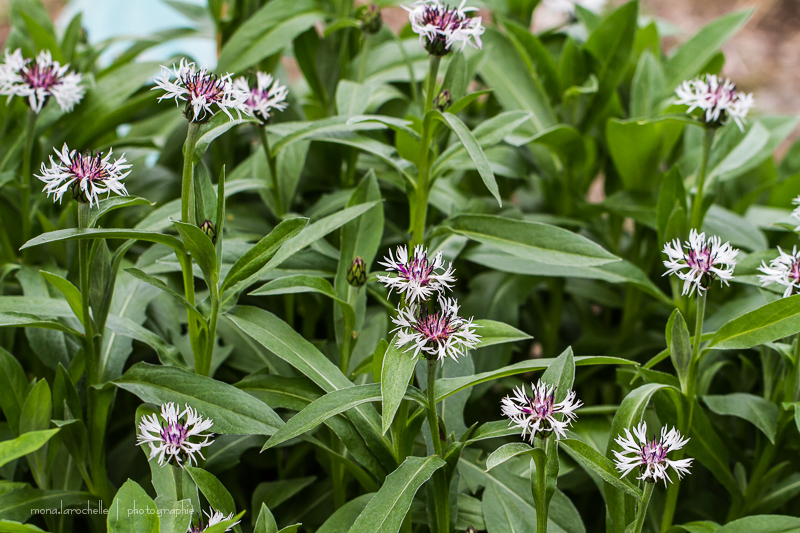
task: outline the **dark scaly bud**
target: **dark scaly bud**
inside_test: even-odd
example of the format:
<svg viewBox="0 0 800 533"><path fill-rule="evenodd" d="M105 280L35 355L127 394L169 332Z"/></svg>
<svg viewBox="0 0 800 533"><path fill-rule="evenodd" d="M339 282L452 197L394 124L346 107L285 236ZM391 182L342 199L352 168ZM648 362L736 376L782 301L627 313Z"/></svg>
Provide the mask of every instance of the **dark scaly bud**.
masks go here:
<svg viewBox="0 0 800 533"><path fill-rule="evenodd" d="M383 23L381 9L377 4L368 4L361 13L361 30L366 34L373 35L379 32Z"/></svg>
<svg viewBox="0 0 800 533"><path fill-rule="evenodd" d="M352 286L357 287L361 287L365 285L367 276L366 267L363 259L358 255L352 262L348 270L346 281Z"/></svg>
<svg viewBox="0 0 800 533"><path fill-rule="evenodd" d="M450 91L445 89L438 94L434 100L433 105L441 112L443 112L452 105L452 99Z"/></svg>
<svg viewBox="0 0 800 533"><path fill-rule="evenodd" d="M217 235L215 226L213 224L210 220L206 219L200 226L200 229L211 239L212 243L216 243L216 239Z"/></svg>

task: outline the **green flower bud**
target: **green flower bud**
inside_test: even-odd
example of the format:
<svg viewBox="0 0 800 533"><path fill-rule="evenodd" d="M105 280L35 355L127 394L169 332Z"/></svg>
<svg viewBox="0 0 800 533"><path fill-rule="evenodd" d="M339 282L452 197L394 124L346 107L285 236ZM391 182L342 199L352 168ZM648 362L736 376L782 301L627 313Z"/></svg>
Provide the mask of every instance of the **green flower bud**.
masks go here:
<svg viewBox="0 0 800 533"><path fill-rule="evenodd" d="M375 34L379 32L383 23L381 10L379 6L375 4L368 4L361 13L362 31L367 34Z"/></svg>
<svg viewBox="0 0 800 533"><path fill-rule="evenodd" d="M433 102L433 104L438 110L442 112L451 106L452 102L451 94L449 90L445 89L440 92L436 97Z"/></svg>
<svg viewBox="0 0 800 533"><path fill-rule="evenodd" d="M362 258L358 255L352 262L347 274L347 282L352 286L357 287L361 287L365 285L367 276L367 272L366 267Z"/></svg>
<svg viewBox="0 0 800 533"><path fill-rule="evenodd" d="M200 226L200 229L211 239L212 243L216 243L216 228L210 220L206 219Z"/></svg>

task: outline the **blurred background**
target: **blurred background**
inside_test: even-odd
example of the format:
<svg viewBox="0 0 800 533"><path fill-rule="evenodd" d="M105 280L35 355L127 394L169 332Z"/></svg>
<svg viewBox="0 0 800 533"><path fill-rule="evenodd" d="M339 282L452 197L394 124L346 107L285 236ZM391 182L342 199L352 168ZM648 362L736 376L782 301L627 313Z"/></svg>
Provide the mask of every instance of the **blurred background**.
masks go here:
<svg viewBox="0 0 800 533"><path fill-rule="evenodd" d="M756 12L744 29L723 47L727 59L722 73L735 81L742 90L755 92L757 113L762 115L779 114L800 115L800 0L641 0L642 16L655 16L672 24L675 35L666 41L671 46L687 38L711 20L727 12L748 7L756 7ZM121 41L109 50L110 56L123 49L125 37L141 36L164 29L198 25L197 18L193 16L206 0L42 0L58 25L65 25L77 11L83 12L83 24L92 43L110 39ZM215 63L213 33L209 18L208 39L188 39L153 48L143 58L153 60L162 60L175 54L188 53L206 66ZM566 0L545 0L537 8L534 25L538 30L563 23L566 16L553 7ZM384 18L396 31L407 22L407 15L400 7L384 9ZM9 0L0 0L0 43L4 43L8 32ZM784 144L783 150L800 136L799 128ZM285 64L289 74L300 73L290 64ZM612 0L611 4L622 4L623 0ZM588 4L590 0L578 0Z"/></svg>

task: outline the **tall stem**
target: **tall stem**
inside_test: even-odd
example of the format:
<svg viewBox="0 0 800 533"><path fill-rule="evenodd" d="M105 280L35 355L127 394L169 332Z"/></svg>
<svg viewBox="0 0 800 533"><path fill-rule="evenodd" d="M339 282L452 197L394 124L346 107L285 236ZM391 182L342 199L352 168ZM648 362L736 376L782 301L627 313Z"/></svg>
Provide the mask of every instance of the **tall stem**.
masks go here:
<svg viewBox="0 0 800 533"><path fill-rule="evenodd" d="M688 414L685 418L685 423L681 430L685 436L689 436L691 432L699 365L700 361L700 347L707 297L707 291L698 291L696 300L697 304L694 336L692 352L686 384L686 390L682 391L688 403ZM665 531L671 527L681 486L681 480L677 479L668 487L662 517L661 530ZM684 455L684 450L678 450L675 454L674 460L681 460Z"/></svg>
<svg viewBox="0 0 800 533"><path fill-rule="evenodd" d="M700 229L703 219L703 212L702 208L704 189L708 163L710 152L716 130L714 127L710 127L706 130L702 150L701 164L698 178L696 195L692 207L692 213L690 223L690 228Z"/></svg>
<svg viewBox="0 0 800 533"><path fill-rule="evenodd" d="M432 103L435 95L436 80L441 57L430 55L429 73L426 88L425 101L423 119L423 130L420 145L420 153L418 169L418 174L415 193L415 200L412 217L412 245L423 244L426 222L429 187L428 180L430 147L432 132L431 120L428 115L432 108Z"/></svg>
<svg viewBox="0 0 800 533"><path fill-rule="evenodd" d="M200 124L190 120L188 127L187 136L184 145L184 161L182 177L181 200L181 221L190 224L195 224L195 214L190 206L194 205L194 185L193 180L194 162L193 160L195 148L199 137Z"/></svg>
<svg viewBox="0 0 800 533"><path fill-rule="evenodd" d="M277 173L276 163L275 159L272 155L268 138L265 126L257 127L259 136L269 167L271 179L271 187L273 194L275 213L278 218L282 217L284 213L284 209L280 187L280 182Z"/></svg>
<svg viewBox="0 0 800 533"><path fill-rule="evenodd" d="M538 447L544 448L546 460L542 461L535 461L536 467L536 480L538 492L534 494L535 497L537 493L541 495L534 498L535 500L537 523L537 533L547 533L548 527L549 503L545 495L547 480L547 473L549 457L549 448L552 438L540 439L542 438L536 438L540 441Z"/></svg>
<svg viewBox="0 0 800 533"><path fill-rule="evenodd" d="M655 483L651 483L645 482L642 500L639 505L635 521L633 525L632 533L641 533L644 522L651 497L654 490Z"/></svg>
<svg viewBox="0 0 800 533"><path fill-rule="evenodd" d="M361 61L359 65L358 78L358 83L363 83L365 77L366 69L370 48L371 40L371 36L366 33L362 33L363 37L363 44L361 57Z"/></svg>
<svg viewBox="0 0 800 533"><path fill-rule="evenodd" d="M36 123L38 115L30 108L27 113L27 124L26 137L20 174L19 178L20 198L20 210L22 226L22 244L26 243L30 239L31 233L30 195L31 161L35 138L35 133ZM24 259L27 254L27 249L22 251Z"/></svg>
<svg viewBox="0 0 800 533"><path fill-rule="evenodd" d="M435 386L437 369L435 359L428 359L427 386L426 390L428 403L428 410L427 415L431 433L431 437L435 453L444 459L444 454L441 439L436 404ZM433 475L433 482L435 513L437 520L437 533L449 533L449 489L445 469L439 468Z"/></svg>
<svg viewBox="0 0 800 533"><path fill-rule="evenodd" d="M79 269L80 287L84 332L84 341L83 345L88 386L97 384L99 379L98 366L94 351L94 325L90 310L90 294L89 259L90 240L81 238L78 242L79 250ZM79 202L78 229L87 229L89 225L90 204L86 202Z"/></svg>
<svg viewBox="0 0 800 533"><path fill-rule="evenodd" d="M215 345L215 337L220 305L218 295L214 295L212 298L211 307L211 314L209 319L207 343L205 347L206 351L201 367L197 373L204 376L210 376L213 353Z"/></svg>

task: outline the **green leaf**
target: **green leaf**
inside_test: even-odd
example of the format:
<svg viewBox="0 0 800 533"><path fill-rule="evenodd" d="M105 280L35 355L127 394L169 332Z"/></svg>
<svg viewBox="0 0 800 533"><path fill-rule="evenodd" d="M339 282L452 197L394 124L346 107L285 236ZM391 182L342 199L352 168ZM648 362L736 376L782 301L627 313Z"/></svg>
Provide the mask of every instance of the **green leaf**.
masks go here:
<svg viewBox="0 0 800 533"><path fill-rule="evenodd" d="M213 432L224 434L243 434L273 435L283 423L282 419L264 403L231 385L173 367L160 366L138 363L129 369L124 375L113 382L117 386L134 394L144 401L159 405L168 402L175 402L180 405L187 404L198 410L200 414L214 420Z"/></svg>
<svg viewBox="0 0 800 533"><path fill-rule="evenodd" d="M479 349L485 347L505 343L531 339L531 336L514 327L502 322L486 319L473 320L473 324L480 327L476 330L481 337L475 349Z"/></svg>
<svg viewBox="0 0 800 533"><path fill-rule="evenodd" d="M665 65L666 82L663 88L664 94L672 92L684 80L694 78L719 50L721 46L735 34L752 16L754 9L748 9L729 13L713 21L702 29L693 37L681 46Z"/></svg>
<svg viewBox="0 0 800 533"><path fill-rule="evenodd" d="M524 454L533 453L536 449L525 443L520 443L519 442L506 444L498 448L487 457L486 464L486 472L503 463L514 457Z"/></svg>
<svg viewBox="0 0 800 533"><path fill-rule="evenodd" d="M641 120L620 120L612 117L606 124L606 136L611 156L626 190L651 190L658 179L660 163L677 141L684 125L678 121L662 120L653 121Z"/></svg>
<svg viewBox="0 0 800 533"><path fill-rule="evenodd" d="M129 478L118 491L108 512L107 527L109 533L160 533L160 522L158 509L153 499L135 482Z"/></svg>
<svg viewBox="0 0 800 533"><path fill-rule="evenodd" d="M278 533L278 529L277 524L272 514L263 502L254 528L254 533Z"/></svg>
<svg viewBox="0 0 800 533"><path fill-rule="evenodd" d="M310 0L276 0L266 4L242 24L227 41L220 52L217 69L219 71L241 72L288 46L295 38L323 19L325 14L317 10L316 3Z"/></svg>
<svg viewBox="0 0 800 533"><path fill-rule="evenodd" d="M123 271L132 276L161 290L186 309L197 319L202 327L206 328L206 321L202 314L180 294L167 285L165 282L146 273L136 268L128 268Z"/></svg>
<svg viewBox="0 0 800 533"><path fill-rule="evenodd" d="M779 412L779 407L761 397L746 393L732 393L725 395L707 395L702 398L711 411L719 415L735 416L746 420L754 425L764 433L771 442L775 442Z"/></svg>
<svg viewBox="0 0 800 533"><path fill-rule="evenodd" d="M358 517L375 494L369 493L357 497L349 501L333 513L315 533L338 533L348 531Z"/></svg>
<svg viewBox="0 0 800 533"><path fill-rule="evenodd" d="M800 528L800 518L788 516L770 515L759 515L744 518L731 522L716 530L716 533L796 533Z"/></svg>
<svg viewBox="0 0 800 533"><path fill-rule="evenodd" d="M31 239L20 248L23 249L53 242L90 239L132 239L163 244L181 253L184 252L183 242L173 236L151 231L132 229L123 229L113 228L111 229L70 229L58 230L42 234Z"/></svg>
<svg viewBox="0 0 800 533"><path fill-rule="evenodd" d="M231 268L222 284L221 293L238 283L246 280L258 272L274 257L285 243L300 233L307 227L308 219L302 218L295 218L281 222L269 233L237 260Z"/></svg>
<svg viewBox="0 0 800 533"><path fill-rule="evenodd" d="M44 271L40 271L43 277L64 295L68 303L78 319L83 323L82 301L80 291L69 281L62 277L52 273Z"/></svg>
<svg viewBox="0 0 800 533"><path fill-rule="evenodd" d="M628 480L620 479L613 462L608 458L587 444L579 440L573 439L560 439L559 445L567 449L571 456L579 461L582 465L596 474L606 482L615 488L624 492L640 500L642 497L642 491Z"/></svg>
<svg viewBox="0 0 800 533"><path fill-rule="evenodd" d="M745 349L760 345L793 335L800 332L800 295L796 295L774 301L730 321L720 328L709 343L709 347L714 347L718 349Z"/></svg>
<svg viewBox="0 0 800 533"><path fill-rule="evenodd" d="M293 417L270 438L261 450L266 450L298 436L316 427L329 418L365 403L381 401L380 384L369 384L365 385L359 385L331 392L314 401ZM404 394L404 398L415 401L421 405L426 406L425 397L419 390L407 385L407 392Z"/></svg>
<svg viewBox="0 0 800 533"><path fill-rule="evenodd" d="M595 266L620 260L607 251L599 245L581 236L558 227L537 222L516 220L492 215L459 215L446 221L443 226L455 233L520 258L561 266Z"/></svg>
<svg viewBox="0 0 800 533"><path fill-rule="evenodd" d="M687 381L692 355L692 349L690 341L690 335L683 317L678 309L675 309L668 320L666 336L672 362L675 368L683 390L687 390L688 383Z"/></svg>
<svg viewBox="0 0 800 533"><path fill-rule="evenodd" d="M14 439L0 442L0 467L18 458L22 457L39 449L61 430L57 428L55 429L32 431L27 432Z"/></svg>
<svg viewBox="0 0 800 533"><path fill-rule="evenodd" d="M437 110L433 110L432 116L446 124L456 135L472 160L484 183L487 188L502 207L502 202L497 184L489 163L480 145L468 128L457 116L450 113L443 114Z"/></svg>
<svg viewBox="0 0 800 533"><path fill-rule="evenodd" d="M43 318L31 314L12 312L0 312L0 327L33 327L54 330L72 334L77 338L82 336L79 332L56 320Z"/></svg>
<svg viewBox="0 0 800 533"><path fill-rule="evenodd" d="M410 508L415 495L418 490L433 474L437 470L445 465L444 460L437 456L423 457L409 457L393 472L389 475L377 494L373 497L348 531L348 533L398 533L404 519Z"/></svg>
<svg viewBox="0 0 800 533"><path fill-rule="evenodd" d="M110 211L125 207L139 205L155 205L147 199L133 196L112 196L100 200L95 207L90 210L88 227L93 228L101 216Z"/></svg>
<svg viewBox="0 0 800 533"><path fill-rule="evenodd" d="M382 400L382 433L386 433L391 425L409 386L416 364L419 359L405 347L397 347L395 335L389 343L384 355L381 371L380 389ZM423 403L427 406L427 401Z"/></svg>
<svg viewBox="0 0 800 533"><path fill-rule="evenodd" d="M212 474L200 468L190 466L186 466L185 469L197 486L200 491L214 510L220 511L225 515L236 514L235 504L232 496L222 483Z"/></svg>
<svg viewBox="0 0 800 533"><path fill-rule="evenodd" d="M28 382L23 369L19 361L12 355L4 349L0 347L0 406L11 430L13 434L19 435L19 420L22 408L26 398Z"/></svg>
<svg viewBox="0 0 800 533"><path fill-rule="evenodd" d="M35 526L14 521L0 520L0 531L7 533L47 533L41 529Z"/></svg>
<svg viewBox="0 0 800 533"><path fill-rule="evenodd" d="M575 363L572 348L568 347L547 368L541 377L542 381L556 388L554 400L557 403L563 402L568 393L572 388L575 374Z"/></svg>
<svg viewBox="0 0 800 533"><path fill-rule="evenodd" d="M528 360L506 366L500 369L463 377L438 379L436 385L436 392L437 402L457 392L476 385L501 378L546 369L557 360L555 359L537 359ZM598 356L578 356L573 358L576 366L581 366L601 364L620 364L627 365L636 363L632 361L614 357Z"/></svg>
<svg viewBox="0 0 800 533"><path fill-rule="evenodd" d="M43 490L26 487L15 490L11 489L0 494L0 520L8 520L20 522L27 521L32 515L34 510L53 510L49 514L55 514L56 510L78 507L97 506L97 497L88 492L53 490Z"/></svg>
<svg viewBox="0 0 800 533"><path fill-rule="evenodd" d="M172 221L179 233L187 250L203 272L207 285L212 290L216 290L219 275L218 266L216 262L216 251L212 242L208 235L198 227L194 225L176 221Z"/></svg>

